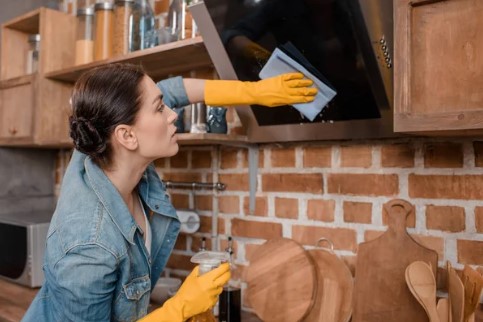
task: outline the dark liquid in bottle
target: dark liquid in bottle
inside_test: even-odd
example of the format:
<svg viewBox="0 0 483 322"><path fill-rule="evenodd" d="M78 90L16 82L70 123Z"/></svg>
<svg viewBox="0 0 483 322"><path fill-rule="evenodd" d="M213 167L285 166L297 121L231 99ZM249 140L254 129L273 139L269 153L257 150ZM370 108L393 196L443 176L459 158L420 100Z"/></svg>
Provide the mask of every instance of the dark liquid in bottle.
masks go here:
<svg viewBox="0 0 483 322"><path fill-rule="evenodd" d="M241 290L238 288L228 287L230 286L224 288L220 296L219 301L219 322L241 322Z"/></svg>

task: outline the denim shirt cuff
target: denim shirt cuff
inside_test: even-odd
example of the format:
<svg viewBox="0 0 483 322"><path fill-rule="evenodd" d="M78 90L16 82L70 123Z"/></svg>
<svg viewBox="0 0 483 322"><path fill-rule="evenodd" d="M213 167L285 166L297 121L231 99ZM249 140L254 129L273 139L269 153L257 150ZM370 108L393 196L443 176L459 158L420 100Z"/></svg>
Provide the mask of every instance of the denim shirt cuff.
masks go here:
<svg viewBox="0 0 483 322"><path fill-rule="evenodd" d="M183 83L183 79L180 75L176 77L170 78L161 81L157 83L157 85L163 93L163 100L165 104L171 108L174 108L189 105L190 103Z"/></svg>

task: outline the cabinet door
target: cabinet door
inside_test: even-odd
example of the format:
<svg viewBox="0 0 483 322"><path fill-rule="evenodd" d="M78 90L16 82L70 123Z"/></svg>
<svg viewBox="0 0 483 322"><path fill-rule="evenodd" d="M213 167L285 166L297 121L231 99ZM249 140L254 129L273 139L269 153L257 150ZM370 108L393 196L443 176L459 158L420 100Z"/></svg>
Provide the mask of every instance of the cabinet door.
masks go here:
<svg viewBox="0 0 483 322"><path fill-rule="evenodd" d="M483 134L483 37L479 34L483 28L483 0L395 0L395 31L394 72L395 100L394 127L396 132L401 132L436 135L468 135Z"/></svg>
<svg viewBox="0 0 483 322"><path fill-rule="evenodd" d="M33 140L33 123L34 101L34 81L18 81L7 86L3 85L0 89L0 140L7 143L20 141L24 142Z"/></svg>

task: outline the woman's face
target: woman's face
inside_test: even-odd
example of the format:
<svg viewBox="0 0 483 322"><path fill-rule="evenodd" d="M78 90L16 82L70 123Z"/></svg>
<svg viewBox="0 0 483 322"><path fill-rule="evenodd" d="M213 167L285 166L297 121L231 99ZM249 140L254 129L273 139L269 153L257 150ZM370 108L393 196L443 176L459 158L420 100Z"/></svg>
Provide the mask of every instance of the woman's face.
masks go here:
<svg viewBox="0 0 483 322"><path fill-rule="evenodd" d="M139 111L133 128L136 134L139 146L139 152L145 157L152 160L165 157L170 157L176 154L179 148L177 143L175 122L177 118L177 114L163 103L161 91L150 77L145 76L142 81L142 100L141 107Z"/></svg>

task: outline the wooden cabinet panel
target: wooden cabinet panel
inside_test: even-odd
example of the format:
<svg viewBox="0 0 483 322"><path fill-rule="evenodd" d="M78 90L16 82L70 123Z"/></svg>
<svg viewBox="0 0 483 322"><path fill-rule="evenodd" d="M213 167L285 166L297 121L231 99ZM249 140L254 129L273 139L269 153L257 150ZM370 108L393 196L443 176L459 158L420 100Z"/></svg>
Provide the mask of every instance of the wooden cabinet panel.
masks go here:
<svg viewBox="0 0 483 322"><path fill-rule="evenodd" d="M33 133L33 122L35 103L35 89L34 91L35 84L33 77L24 77L14 81L7 85L0 86L0 140L8 142L20 140L31 140Z"/></svg>
<svg viewBox="0 0 483 322"><path fill-rule="evenodd" d="M395 0L395 72L394 76L395 92L395 109L394 126L396 132L408 132L423 134L452 135L483 134L483 39L478 33L483 27L483 0L421 0L417 1Z"/></svg>

